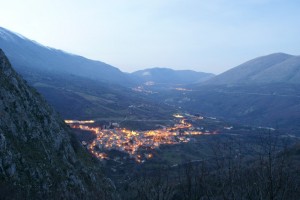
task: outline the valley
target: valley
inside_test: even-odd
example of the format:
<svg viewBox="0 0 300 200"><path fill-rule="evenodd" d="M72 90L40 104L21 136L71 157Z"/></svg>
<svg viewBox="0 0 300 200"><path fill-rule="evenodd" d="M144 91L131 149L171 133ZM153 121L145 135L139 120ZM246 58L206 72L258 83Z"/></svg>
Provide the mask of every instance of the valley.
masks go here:
<svg viewBox="0 0 300 200"><path fill-rule="evenodd" d="M38 197L44 195L80 199L86 191L90 191L90 198L96 197L98 193L110 199L269 199L271 190L276 198L283 197L294 199L299 195L299 183L300 105L299 56L277 53L253 59L218 75L190 70L177 70L157 67L126 73L108 64L68 53L42 45L0 27L0 46L7 54L7 58L0 50L3 68L1 72L0 121L0 150L5 159L0 161L0 186L8 184L8 188L19 192L17 195L34 193ZM25 185L20 191L12 186L19 184ZM51 188L61 188L65 193L60 194ZM28 182L33 182L39 187L31 189ZM10 67L9 59L21 77Z"/></svg>

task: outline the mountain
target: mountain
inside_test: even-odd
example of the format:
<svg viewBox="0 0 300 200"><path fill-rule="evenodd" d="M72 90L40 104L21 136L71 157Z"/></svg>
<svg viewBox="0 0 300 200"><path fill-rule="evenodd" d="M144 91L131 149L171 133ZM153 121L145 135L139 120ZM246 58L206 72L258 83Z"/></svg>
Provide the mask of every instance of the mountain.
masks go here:
<svg viewBox="0 0 300 200"><path fill-rule="evenodd" d="M152 81L156 83L163 84L188 84L199 83L207 80L213 77L215 75L213 74L201 72L198 72L190 70L175 70L167 68L148 68L150 69L141 70L131 73L131 77L136 78L141 83L143 83L148 81Z"/></svg>
<svg viewBox="0 0 300 200"><path fill-rule="evenodd" d="M96 199L100 198L107 199L115 199L114 188L110 181L103 176L99 162L95 159L84 149L81 146L60 117L46 102L36 90L28 86L24 80L14 71L2 50L0 50L0 199Z"/></svg>
<svg viewBox="0 0 300 200"><path fill-rule="evenodd" d="M0 28L0 47L5 51L7 56L17 71L22 74L24 71L28 71L33 72L37 69L47 72L55 72L65 74L70 74L95 80L114 83L121 84L129 84L130 81L126 75L118 69L112 66L99 61L95 61L59 50L52 48L44 46L19 34L10 31L4 28Z"/></svg>
<svg viewBox="0 0 300 200"><path fill-rule="evenodd" d="M231 69L207 81L205 84L212 85L226 85L249 84L253 84L276 83L283 83L300 84L300 56L294 56L282 53L275 53L265 56L256 58Z"/></svg>
<svg viewBox="0 0 300 200"><path fill-rule="evenodd" d="M123 73L115 68L97 61L92 61L79 56L72 55L58 50L43 46L20 35L2 28L0 30L0 48L3 47L9 52L8 58L12 59L12 63L17 66L16 71L32 86L38 90L55 109L66 119L106 119L111 120L136 119L158 117L159 119L170 115L169 107L165 108L165 105L150 102L147 96L139 92L135 92L131 88L132 81L128 74Z"/></svg>
<svg viewBox="0 0 300 200"><path fill-rule="evenodd" d="M300 130L299 122L300 118L300 56L295 56L282 53L273 54L253 59L212 78L203 83L194 84L189 86L188 91L173 91L173 93L165 93L164 96L156 99L161 99L165 98L166 102L182 108L192 112L196 112L228 120L232 122L245 124L253 126L266 126L281 129L287 129L296 132Z"/></svg>

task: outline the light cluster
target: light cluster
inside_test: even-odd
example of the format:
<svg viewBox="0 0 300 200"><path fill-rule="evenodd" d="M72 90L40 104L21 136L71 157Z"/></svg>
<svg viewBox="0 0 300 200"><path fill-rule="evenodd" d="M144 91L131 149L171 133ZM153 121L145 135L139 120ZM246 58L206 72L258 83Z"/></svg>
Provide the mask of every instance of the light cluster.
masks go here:
<svg viewBox="0 0 300 200"><path fill-rule="evenodd" d="M178 123L171 127L154 130L146 131L134 131L123 128L106 129L102 129L98 127L93 127L88 125L84 125L84 123L70 123L70 120L66 121L66 123L70 124L71 128L82 129L80 130L90 131L96 134L96 137L91 144L88 144L88 148L91 153L100 159L108 158L108 155L103 152L114 149L123 152L128 153L130 157L134 158L138 162L143 162L147 159L150 159L154 156L151 154L147 154L141 155L139 150L153 150L164 144L172 145L181 143L185 143L190 141L190 136L204 134L200 131L195 131L191 123L186 122L186 120L182 118ZM180 115L176 115L177 119L182 117Z"/></svg>

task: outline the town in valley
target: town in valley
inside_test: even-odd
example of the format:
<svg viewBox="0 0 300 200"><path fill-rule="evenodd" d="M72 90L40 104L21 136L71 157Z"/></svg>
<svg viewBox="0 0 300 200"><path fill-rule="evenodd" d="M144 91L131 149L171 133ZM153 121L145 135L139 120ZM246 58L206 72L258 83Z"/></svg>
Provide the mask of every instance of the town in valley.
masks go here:
<svg viewBox="0 0 300 200"><path fill-rule="evenodd" d="M115 159L108 154L109 150L116 150L124 153L129 156L122 157L125 159L133 159L138 163L143 163L152 158L153 158L153 152L162 145L175 145L177 144L193 142L195 136L217 134L217 131L208 130L203 127L195 127L192 122L203 120L204 117L197 115L191 115L186 113L184 114L174 114L173 117L174 125L169 127L163 126L158 129L144 131L132 130L120 127L120 124L115 122L111 123L109 127L104 126L100 127L94 125L95 121L91 120L84 121L76 120L65 120L66 123L70 125L71 128L85 131L89 131L96 135L95 139L90 144L85 141L82 141L82 145L86 146L87 148L93 155L101 160ZM223 127L227 129L232 127Z"/></svg>

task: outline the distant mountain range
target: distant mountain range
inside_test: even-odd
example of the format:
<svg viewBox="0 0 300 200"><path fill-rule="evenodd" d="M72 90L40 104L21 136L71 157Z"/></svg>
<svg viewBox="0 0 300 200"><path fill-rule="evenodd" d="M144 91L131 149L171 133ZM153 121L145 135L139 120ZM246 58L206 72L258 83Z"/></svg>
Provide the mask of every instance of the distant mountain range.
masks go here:
<svg viewBox="0 0 300 200"><path fill-rule="evenodd" d="M138 118L157 117L164 113L165 117L176 108L185 108L193 112L199 112L253 125L284 126L298 126L294 121L300 119L300 105L298 88L300 84L300 56L295 56L282 53L277 53L253 59L216 76L212 74L185 70L174 70L166 68L154 68L142 70L131 73L123 73L118 69L102 62L90 60L85 58L41 45L20 35L0 27L0 46L6 53L18 72L33 86L37 88L58 111L62 113L64 117L89 118L117 117L126 118L133 115ZM173 91L180 84L181 89L187 88L192 91ZM142 84L151 81L158 85L150 86ZM153 94L147 90L155 90L162 94ZM144 105L144 107L135 107L131 105ZM131 90L137 86L141 87L136 90ZM143 95L143 91L149 92ZM160 110L157 114L154 110ZM164 89L163 93L160 87Z"/></svg>
<svg viewBox="0 0 300 200"><path fill-rule="evenodd" d="M214 85L226 85L249 84L255 84L278 83L283 83L300 84L300 56L295 56L282 53L275 53L270 55L259 57L244 63L208 80L205 84Z"/></svg>
<svg viewBox="0 0 300 200"><path fill-rule="evenodd" d="M140 82L144 82L151 81L156 83L165 84L190 84L199 83L207 80L215 76L215 75L210 73L198 72L190 70L175 70L167 68L148 68L150 69L140 70L132 73L131 76L133 78Z"/></svg>
<svg viewBox="0 0 300 200"><path fill-rule="evenodd" d="M21 74L28 83L42 93L50 104L66 118L88 119L93 118L107 118L111 117L124 119L124 117L133 118L151 118L155 117L160 118L165 118L171 111L168 106L151 102L147 99L149 98L138 92L134 92L131 88L144 82L136 76L122 72L118 69L104 63L87 59L83 57L74 55L55 49L44 46L23 36L0 27L0 48L3 48L9 58L17 71ZM137 105L139 109L129 108L132 105ZM168 74L163 75L168 76ZM160 112L155 111L160 110Z"/></svg>
<svg viewBox="0 0 300 200"><path fill-rule="evenodd" d="M152 81L160 83L181 84L187 84L201 82L208 79L214 75L212 74L192 71L190 70L175 70L164 68L156 68L138 71L131 74L124 73L117 68L103 62L92 60L56 49L42 45L19 34L0 27L0 46L5 52L7 56L11 61L17 71L23 74L24 71L34 72L37 70L49 73L64 73L86 78L107 83L119 84L125 86L132 86L140 83L144 81ZM148 74L148 76L143 76L143 74Z"/></svg>
<svg viewBox="0 0 300 200"><path fill-rule="evenodd" d="M42 45L21 35L0 27L0 46L4 51L15 67L20 73L27 72L34 72L37 70L49 73L64 73L107 83L119 84L123 86L131 86L145 82L152 81L156 83L169 84L195 84L199 83L209 85L223 85L246 84L277 83L289 83L296 84L300 83L300 56L295 56L282 53L277 53L256 58L231 69L221 74L216 76L210 73L197 72L190 70L174 70L167 68L153 68L141 70L128 74L121 71L117 68L102 62L92 60L76 55Z"/></svg>

